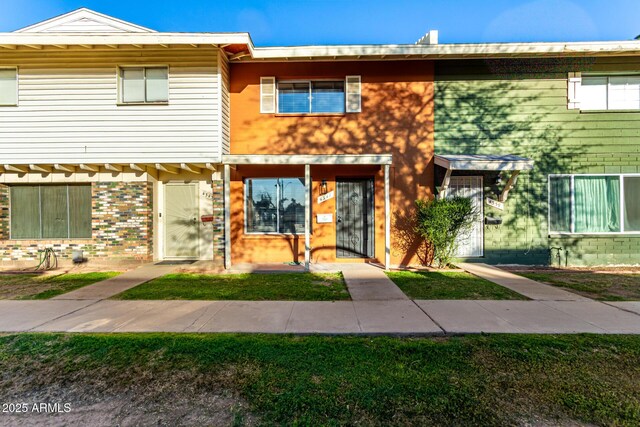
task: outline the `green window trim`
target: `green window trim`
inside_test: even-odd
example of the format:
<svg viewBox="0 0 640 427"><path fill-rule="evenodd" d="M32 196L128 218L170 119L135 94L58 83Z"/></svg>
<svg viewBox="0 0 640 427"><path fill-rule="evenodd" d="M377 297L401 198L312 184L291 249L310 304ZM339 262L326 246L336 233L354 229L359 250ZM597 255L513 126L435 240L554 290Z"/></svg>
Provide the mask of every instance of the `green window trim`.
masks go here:
<svg viewBox="0 0 640 427"><path fill-rule="evenodd" d="M91 185L17 185L10 187L10 238L14 240L45 240L68 239L88 239L92 238L91 215Z"/></svg>
<svg viewBox="0 0 640 427"><path fill-rule="evenodd" d="M548 178L548 220L549 234L592 235L623 235L635 234L640 235L640 174L550 174Z"/></svg>

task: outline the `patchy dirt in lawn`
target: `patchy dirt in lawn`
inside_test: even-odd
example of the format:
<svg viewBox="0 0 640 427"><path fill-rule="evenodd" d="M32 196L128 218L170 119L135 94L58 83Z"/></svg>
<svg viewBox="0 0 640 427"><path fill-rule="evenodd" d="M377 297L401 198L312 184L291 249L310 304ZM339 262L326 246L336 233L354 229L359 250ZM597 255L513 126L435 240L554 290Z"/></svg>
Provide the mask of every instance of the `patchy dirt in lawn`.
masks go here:
<svg viewBox="0 0 640 427"><path fill-rule="evenodd" d="M251 426L257 424L257 419L249 412L247 404L238 395L211 379L195 378L206 376L202 374L179 372L172 374L163 374L155 378L149 378L149 372L140 372L139 382L134 378L115 383L106 372L99 372L88 381L86 374L75 380L67 379L54 383L34 375L24 381L3 384L0 388L0 403L27 403L28 412L17 414L0 414L0 426L65 425L105 426L128 425L188 426L199 425L234 425ZM33 404L58 404L59 412L33 411Z"/></svg>

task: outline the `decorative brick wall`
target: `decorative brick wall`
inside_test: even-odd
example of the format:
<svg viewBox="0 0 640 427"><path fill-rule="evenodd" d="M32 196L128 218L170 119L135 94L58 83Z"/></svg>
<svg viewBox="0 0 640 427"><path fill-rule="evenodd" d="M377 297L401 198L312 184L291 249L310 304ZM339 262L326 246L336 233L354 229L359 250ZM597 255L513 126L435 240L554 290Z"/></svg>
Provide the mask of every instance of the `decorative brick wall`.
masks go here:
<svg viewBox="0 0 640 427"><path fill-rule="evenodd" d="M60 259L71 259L73 249L83 250L85 258L90 261L151 261L153 257L153 184L148 182L100 182L92 184L92 239L20 240L9 240L9 206L8 187L0 186L0 262L9 263L22 261L33 262L38 260L38 251L48 247L52 247Z"/></svg>
<svg viewBox="0 0 640 427"><path fill-rule="evenodd" d="M215 180L212 182L213 206L213 215L214 217L212 227L213 225L213 257L214 261L219 261L222 265L224 262L224 184L223 180Z"/></svg>
<svg viewBox="0 0 640 427"><path fill-rule="evenodd" d="M4 240L9 238L9 217L10 213L9 198L9 187L5 185L0 184L0 241Z"/></svg>

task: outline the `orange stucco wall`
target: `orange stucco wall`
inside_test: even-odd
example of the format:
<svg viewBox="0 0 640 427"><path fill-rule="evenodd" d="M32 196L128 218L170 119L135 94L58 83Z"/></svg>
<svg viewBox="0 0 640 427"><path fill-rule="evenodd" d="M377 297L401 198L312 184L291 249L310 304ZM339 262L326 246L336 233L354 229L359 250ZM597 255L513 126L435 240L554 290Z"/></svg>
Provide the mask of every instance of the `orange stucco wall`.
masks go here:
<svg viewBox="0 0 640 427"><path fill-rule="evenodd" d="M259 63L231 64L231 154L393 154L393 164L391 168L392 263L405 265L418 263L424 248L414 237L409 219L416 198L432 197L433 189L433 63L428 61L372 62ZM362 112L339 115L295 115L259 114L260 76L274 76L278 79L343 79L347 75L360 75L362 80ZM232 263L304 261L304 236L244 235L243 179L249 177L304 177L303 166L239 166L232 173L231 204ZM335 190L335 177L373 177L375 185L375 256L380 261L384 261L384 182L382 169L377 166L313 166L311 171L313 183L313 207L314 222L311 244L313 262L335 262L335 224L316 224L314 216L319 213L335 213L335 198L317 205L320 181L326 179L330 190Z"/></svg>

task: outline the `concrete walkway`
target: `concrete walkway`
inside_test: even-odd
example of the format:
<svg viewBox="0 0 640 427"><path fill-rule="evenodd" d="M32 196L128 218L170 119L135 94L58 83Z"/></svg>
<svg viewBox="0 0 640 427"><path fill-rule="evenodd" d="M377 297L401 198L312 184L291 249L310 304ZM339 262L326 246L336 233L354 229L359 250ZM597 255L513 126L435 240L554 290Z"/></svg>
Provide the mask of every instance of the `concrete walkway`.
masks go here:
<svg viewBox="0 0 640 427"><path fill-rule="evenodd" d="M341 269L344 279L352 299L355 301L379 301L408 300L408 298L396 284L388 278L381 268L368 264L344 264Z"/></svg>
<svg viewBox="0 0 640 427"><path fill-rule="evenodd" d="M52 300L101 300L106 299L146 282L169 273L177 267L173 265L159 265L147 264L124 273L113 278L98 282L52 298Z"/></svg>
<svg viewBox="0 0 640 427"><path fill-rule="evenodd" d="M172 301L66 300L22 301L0 300L0 332L217 332L319 334L360 334L427 335L488 333L607 333L640 334L640 302L603 303L594 301L486 301L416 300L313 302L275 301Z"/></svg>
<svg viewBox="0 0 640 427"><path fill-rule="evenodd" d="M472 274L512 290L533 300L542 301L591 301L590 299L576 294L517 275L493 266L481 263L458 263L457 266Z"/></svg>

